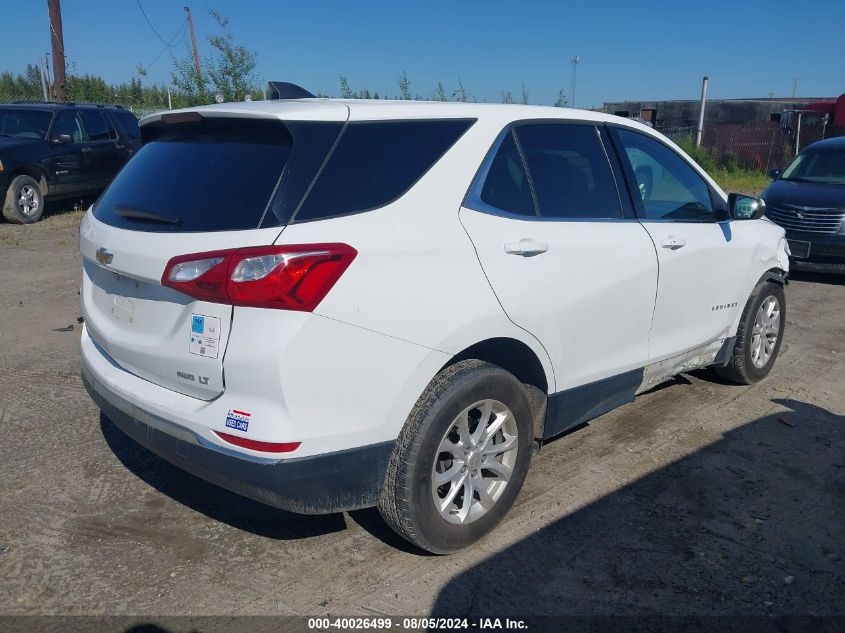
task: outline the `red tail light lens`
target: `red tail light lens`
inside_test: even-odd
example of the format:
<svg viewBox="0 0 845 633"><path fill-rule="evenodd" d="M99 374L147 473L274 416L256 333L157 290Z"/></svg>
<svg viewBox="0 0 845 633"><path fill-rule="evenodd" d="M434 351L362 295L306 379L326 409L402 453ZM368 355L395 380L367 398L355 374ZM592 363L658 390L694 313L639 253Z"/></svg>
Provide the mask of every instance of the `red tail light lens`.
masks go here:
<svg viewBox="0 0 845 633"><path fill-rule="evenodd" d="M253 450L271 453L285 453L295 451L301 444L301 442L273 443L254 440L217 431L213 432L225 441L234 445Z"/></svg>
<svg viewBox="0 0 845 633"><path fill-rule="evenodd" d="M313 311L349 266L357 254L355 249L345 244L333 243L242 248L176 256L168 262L161 279L162 284L200 300L244 306L304 311Z"/></svg>

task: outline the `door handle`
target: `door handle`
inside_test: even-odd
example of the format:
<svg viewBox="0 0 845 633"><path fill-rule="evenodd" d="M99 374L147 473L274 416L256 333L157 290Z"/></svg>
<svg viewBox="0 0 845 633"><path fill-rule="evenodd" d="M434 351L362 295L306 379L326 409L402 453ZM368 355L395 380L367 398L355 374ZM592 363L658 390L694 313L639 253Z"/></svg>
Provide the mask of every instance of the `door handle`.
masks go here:
<svg viewBox="0 0 845 633"><path fill-rule="evenodd" d="M668 238L660 240L660 246L667 249L676 250L686 245L686 239L673 236L666 237Z"/></svg>
<svg viewBox="0 0 845 633"><path fill-rule="evenodd" d="M518 242L506 243L503 248L507 254L519 255L525 257L535 256L546 252L549 248L548 244L536 241L530 238L523 238Z"/></svg>

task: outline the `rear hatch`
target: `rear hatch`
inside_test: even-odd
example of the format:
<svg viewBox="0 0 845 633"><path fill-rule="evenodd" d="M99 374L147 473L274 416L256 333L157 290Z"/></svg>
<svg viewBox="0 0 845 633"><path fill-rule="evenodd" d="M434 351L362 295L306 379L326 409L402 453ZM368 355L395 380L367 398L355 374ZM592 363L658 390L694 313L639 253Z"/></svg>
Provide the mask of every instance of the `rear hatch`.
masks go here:
<svg viewBox="0 0 845 633"><path fill-rule="evenodd" d="M143 145L84 218L80 231L80 247L83 258L82 306L87 328L92 339L114 364L155 384L208 401L225 391L223 363L234 309L224 302L200 301L162 284L162 276L171 258L217 250L268 245L276 240L324 161L348 117L348 109L340 104L321 104L316 108L322 121L309 121L306 104L278 105L281 118L259 118L251 111L218 109L166 114L145 120L142 125Z"/></svg>

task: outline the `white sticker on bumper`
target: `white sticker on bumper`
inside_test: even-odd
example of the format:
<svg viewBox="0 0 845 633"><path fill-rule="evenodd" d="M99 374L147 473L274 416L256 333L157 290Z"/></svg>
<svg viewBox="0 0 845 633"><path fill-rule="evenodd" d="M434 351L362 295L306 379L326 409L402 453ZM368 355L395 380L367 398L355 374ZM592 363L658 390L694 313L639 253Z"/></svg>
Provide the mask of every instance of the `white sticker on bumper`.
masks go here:
<svg viewBox="0 0 845 633"><path fill-rule="evenodd" d="M217 317L202 315L192 314L191 321L189 352L193 354L216 359L218 357L221 325L221 319Z"/></svg>

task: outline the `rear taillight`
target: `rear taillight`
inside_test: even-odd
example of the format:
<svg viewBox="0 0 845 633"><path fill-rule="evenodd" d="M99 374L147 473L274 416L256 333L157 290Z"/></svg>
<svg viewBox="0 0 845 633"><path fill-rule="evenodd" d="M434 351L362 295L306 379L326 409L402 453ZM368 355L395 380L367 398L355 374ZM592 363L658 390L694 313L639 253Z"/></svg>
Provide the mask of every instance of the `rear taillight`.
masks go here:
<svg viewBox="0 0 845 633"><path fill-rule="evenodd" d="M161 284L200 300L242 306L304 311L313 311L356 257L357 251L347 244L333 243L242 248L184 255L172 258L164 269Z"/></svg>

